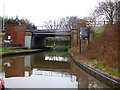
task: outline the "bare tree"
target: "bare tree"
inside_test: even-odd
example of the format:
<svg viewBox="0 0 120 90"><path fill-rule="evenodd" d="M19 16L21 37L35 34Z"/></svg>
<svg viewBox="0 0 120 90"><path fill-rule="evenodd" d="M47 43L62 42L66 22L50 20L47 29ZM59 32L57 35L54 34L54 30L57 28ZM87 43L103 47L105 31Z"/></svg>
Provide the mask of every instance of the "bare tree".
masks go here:
<svg viewBox="0 0 120 90"><path fill-rule="evenodd" d="M44 25L46 29L50 29L49 23L45 21L44 24Z"/></svg>
<svg viewBox="0 0 120 90"><path fill-rule="evenodd" d="M52 29L50 30L54 29L52 30L65 29L76 29L77 27L77 23L81 20L76 16L69 16L71 17L68 16L64 18L60 18L59 20L49 20L49 21L44 23L44 26L48 29Z"/></svg>
<svg viewBox="0 0 120 90"><path fill-rule="evenodd" d="M113 24L113 21L118 19L118 3L116 2L100 2L98 7L96 7L96 9L94 11L95 15L99 17L99 16L104 15L106 18L110 23L111 24Z"/></svg>
<svg viewBox="0 0 120 90"><path fill-rule="evenodd" d="M68 24L70 29L76 29L77 27L77 23L81 21L80 20L77 16L71 16L69 19L69 20Z"/></svg>
<svg viewBox="0 0 120 90"><path fill-rule="evenodd" d="M89 16L82 19L87 21L87 26L95 26L96 24L96 18L91 16Z"/></svg>

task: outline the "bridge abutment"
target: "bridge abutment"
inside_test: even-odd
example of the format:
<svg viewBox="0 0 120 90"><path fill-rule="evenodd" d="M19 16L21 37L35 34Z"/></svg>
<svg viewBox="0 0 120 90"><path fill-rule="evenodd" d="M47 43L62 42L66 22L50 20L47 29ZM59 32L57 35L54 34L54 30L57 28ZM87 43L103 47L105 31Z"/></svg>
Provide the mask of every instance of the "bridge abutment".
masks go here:
<svg viewBox="0 0 120 90"><path fill-rule="evenodd" d="M77 47L77 30L71 30L71 48L76 47Z"/></svg>
<svg viewBox="0 0 120 90"><path fill-rule="evenodd" d="M32 37L30 36L25 36L25 47L29 49L31 49L31 41Z"/></svg>
<svg viewBox="0 0 120 90"><path fill-rule="evenodd" d="M29 32L29 34L27 31L25 38L25 47L31 49L35 49L44 48L46 45L46 37L42 36L38 36L32 35L33 34Z"/></svg>

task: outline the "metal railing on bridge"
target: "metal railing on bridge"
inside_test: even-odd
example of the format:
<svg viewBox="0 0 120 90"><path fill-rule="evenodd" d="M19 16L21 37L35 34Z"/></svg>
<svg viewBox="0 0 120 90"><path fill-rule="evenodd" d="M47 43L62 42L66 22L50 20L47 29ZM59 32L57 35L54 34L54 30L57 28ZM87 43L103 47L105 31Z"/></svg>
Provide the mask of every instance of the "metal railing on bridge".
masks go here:
<svg viewBox="0 0 120 90"><path fill-rule="evenodd" d="M58 27L58 26L55 28L54 29L55 25L54 27L50 27L48 28L44 26L37 26L38 29L36 30L41 31L57 31L55 32L64 31L71 31L71 29L66 27Z"/></svg>

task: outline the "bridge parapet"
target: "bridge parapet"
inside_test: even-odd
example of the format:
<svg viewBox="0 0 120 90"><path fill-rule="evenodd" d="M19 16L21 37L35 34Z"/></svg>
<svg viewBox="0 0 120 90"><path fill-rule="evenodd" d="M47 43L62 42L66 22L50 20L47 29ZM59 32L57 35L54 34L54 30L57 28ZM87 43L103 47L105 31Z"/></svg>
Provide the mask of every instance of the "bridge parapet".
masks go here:
<svg viewBox="0 0 120 90"><path fill-rule="evenodd" d="M67 29L39 29L31 30L27 29L26 32L71 32L71 29L67 28L69 29L65 28Z"/></svg>

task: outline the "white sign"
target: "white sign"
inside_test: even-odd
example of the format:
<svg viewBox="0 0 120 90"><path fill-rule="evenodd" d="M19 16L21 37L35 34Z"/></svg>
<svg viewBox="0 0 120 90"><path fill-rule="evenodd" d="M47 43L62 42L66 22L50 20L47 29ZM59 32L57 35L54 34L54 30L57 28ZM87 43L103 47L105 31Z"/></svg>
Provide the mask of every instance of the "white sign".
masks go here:
<svg viewBox="0 0 120 90"><path fill-rule="evenodd" d="M11 39L11 36L8 36L8 39Z"/></svg>

